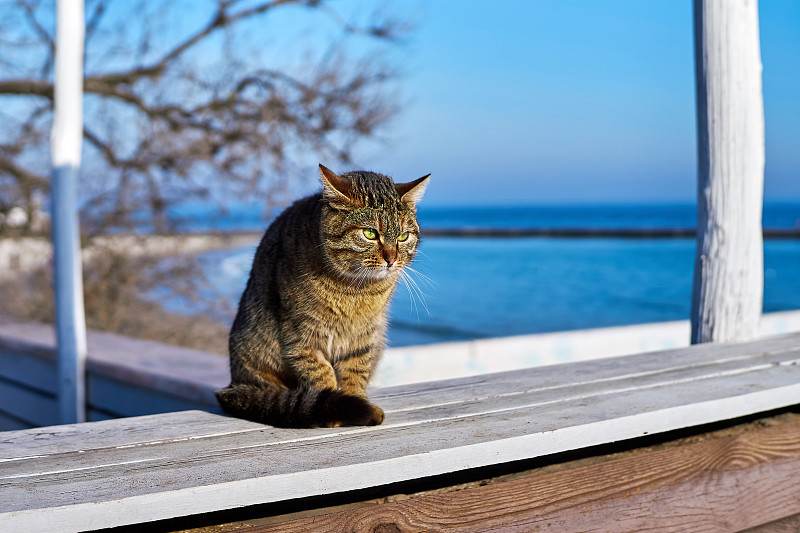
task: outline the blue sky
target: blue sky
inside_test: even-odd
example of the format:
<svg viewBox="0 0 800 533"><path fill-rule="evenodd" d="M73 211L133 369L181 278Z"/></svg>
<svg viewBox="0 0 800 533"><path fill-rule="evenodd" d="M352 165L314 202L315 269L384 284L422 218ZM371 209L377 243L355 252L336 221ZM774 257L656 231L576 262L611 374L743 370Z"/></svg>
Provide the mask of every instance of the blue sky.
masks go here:
<svg viewBox="0 0 800 533"><path fill-rule="evenodd" d="M691 202L695 199L696 152L692 1L688 0L596 0L482 1L438 0L414 4L413 16L420 22L398 61L406 74L404 111L389 132L392 143L361 152L358 162L402 180L433 172L426 204L545 204L579 202ZM765 195L768 200L800 200L800 2L793 0L761 0L760 14L767 149Z"/></svg>
<svg viewBox="0 0 800 533"><path fill-rule="evenodd" d="M355 153L355 166L383 172L405 181L430 173L434 174L424 205L533 204L644 202L693 202L695 198L696 150L692 0L394 0L385 5L390 12L416 21L416 28L402 45L385 49L404 75L402 86L403 111L382 134L389 142L366 144ZM759 9L766 127L765 198L800 202L800 0L761 0ZM235 50L239 55L276 68L301 65L309 49L341 36L340 27L318 11L288 5L261 19L238 24ZM154 24L152 54L158 56L167 42L173 42L212 15L214 1L170 0L166 4L171 16L160 16L155 3L143 4L156 10L146 19ZM134 42L142 29L127 22L135 19L141 4L117 2L111 12L115 39L121 32ZM227 60L220 35L192 51L201 69L212 71ZM365 20L378 3L374 0L339 0L331 2L347 19ZM102 46L88 61L112 70L118 66ZM318 186L311 175L291 192L298 196ZM357 36L350 43L355 55L371 49ZM333 169L343 171L334 161L321 161Z"/></svg>

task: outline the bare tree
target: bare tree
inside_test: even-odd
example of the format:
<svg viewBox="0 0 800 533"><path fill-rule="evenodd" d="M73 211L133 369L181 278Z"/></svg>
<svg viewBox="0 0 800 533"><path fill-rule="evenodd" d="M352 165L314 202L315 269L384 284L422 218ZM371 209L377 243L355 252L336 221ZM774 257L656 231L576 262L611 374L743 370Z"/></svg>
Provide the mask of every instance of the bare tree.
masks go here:
<svg viewBox="0 0 800 533"><path fill-rule="evenodd" d="M329 0L221 0L207 2L87 0L84 155L82 189L85 230L95 233L112 228L131 228L142 215L150 218L161 232L169 228L168 206L190 198L204 198L211 194L268 199L308 162L308 155L348 163L356 142L375 138L397 111L397 73L387 64L385 44L394 44L408 31L408 24L379 12L367 16L341 13ZM53 0L13 0L0 3L0 119L5 124L0 133L0 231L14 208L21 231L30 230L49 187L47 147L53 103ZM306 24L308 32L291 34L287 43L271 36L270 28L286 37L286 24Z"/></svg>

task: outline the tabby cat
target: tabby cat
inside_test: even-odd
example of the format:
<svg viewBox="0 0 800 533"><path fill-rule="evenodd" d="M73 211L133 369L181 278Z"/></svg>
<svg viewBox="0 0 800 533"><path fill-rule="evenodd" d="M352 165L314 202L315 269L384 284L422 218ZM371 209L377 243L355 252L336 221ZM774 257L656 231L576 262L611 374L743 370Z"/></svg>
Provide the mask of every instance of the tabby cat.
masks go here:
<svg viewBox="0 0 800 533"><path fill-rule="evenodd" d="M250 276L239 305L229 338L231 384L215 393L224 410L235 416L280 427L303 427L380 424L385 418L382 410L367 400L365 388L384 350L388 303L402 270L413 260L421 236L414 208L427 187L429 175L408 183L395 183L387 176L362 170L338 175L320 164L323 191L295 202L269 226L256 252Z"/></svg>

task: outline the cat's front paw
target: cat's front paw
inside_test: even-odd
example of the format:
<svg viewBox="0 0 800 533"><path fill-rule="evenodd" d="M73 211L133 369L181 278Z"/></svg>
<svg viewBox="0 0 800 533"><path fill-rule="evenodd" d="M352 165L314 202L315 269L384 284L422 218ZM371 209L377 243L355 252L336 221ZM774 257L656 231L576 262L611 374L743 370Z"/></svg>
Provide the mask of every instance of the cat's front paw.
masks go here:
<svg viewBox="0 0 800 533"><path fill-rule="evenodd" d="M366 425L380 425L385 419L385 413L381 408L374 404L369 404L372 408L373 412L371 421Z"/></svg>

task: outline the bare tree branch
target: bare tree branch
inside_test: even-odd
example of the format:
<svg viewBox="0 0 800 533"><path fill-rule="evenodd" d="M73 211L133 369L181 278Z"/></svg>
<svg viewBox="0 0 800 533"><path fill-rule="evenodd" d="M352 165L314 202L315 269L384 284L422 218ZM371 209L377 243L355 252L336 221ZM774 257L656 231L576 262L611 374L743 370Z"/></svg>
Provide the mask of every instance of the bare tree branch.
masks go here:
<svg viewBox="0 0 800 533"><path fill-rule="evenodd" d="M106 12L107 3L103 0L99 0L93 7L87 10L87 11L91 10L91 14L87 18L85 32L85 40L87 45L94 35L102 19ZM90 6L87 6L88 9Z"/></svg>
<svg viewBox="0 0 800 533"><path fill-rule="evenodd" d="M14 177L21 188L27 189L42 188L49 188L49 179L29 171L17 165L11 160L0 156L0 172L7 173Z"/></svg>
<svg viewBox="0 0 800 533"><path fill-rule="evenodd" d="M113 19L110 0L97 0L87 6L87 55L96 46L101 57L108 57L115 70L88 72L84 78L86 151L83 173L101 173L103 180L90 180L92 193L82 199L94 232L130 225L134 213L150 213L160 230L168 229L168 206L194 196L204 196L211 190L242 188L269 199L272 186L284 187L287 173L299 155L312 153L349 162L354 144L374 136L399 110L394 94L396 75L376 54L356 60L350 58L345 42L339 39L330 51L307 65L265 67L230 47L218 71L199 64L196 49L220 32L234 43L237 25L287 6L301 6L335 24L344 34L377 42L394 42L404 25L384 17L363 26L352 23L322 0L275 0L244 4L238 0L217 0L207 20L170 44L150 39L161 34L144 28L152 21L150 15L138 13L142 20L125 26L138 28L139 47L122 37L117 45L107 41L120 33L103 25ZM44 143L53 96L53 84L45 72L26 78L0 78L0 103L5 98L40 100L36 114L28 116L19 132L0 132L0 206L34 202L47 192L48 183L39 169L30 168L30 161L48 161ZM36 0L18 0L19 15L30 24L45 63L52 60L52 40L42 5ZM0 60L12 52L0 42ZM29 33L18 38L30 50ZM146 54L149 60L136 60L134 53ZM17 182L18 188L2 185Z"/></svg>
<svg viewBox="0 0 800 533"><path fill-rule="evenodd" d="M41 71L41 76L44 77L52 70L54 62L55 52L55 41L53 37L37 20L33 4L26 2L18 2L24 12L29 23L41 40L47 44L48 49L48 53Z"/></svg>
<svg viewBox="0 0 800 533"><path fill-rule="evenodd" d="M17 95L28 95L44 97L52 100L53 96L53 86L50 82L39 80L23 79L25 80L0 80L0 94Z"/></svg>

